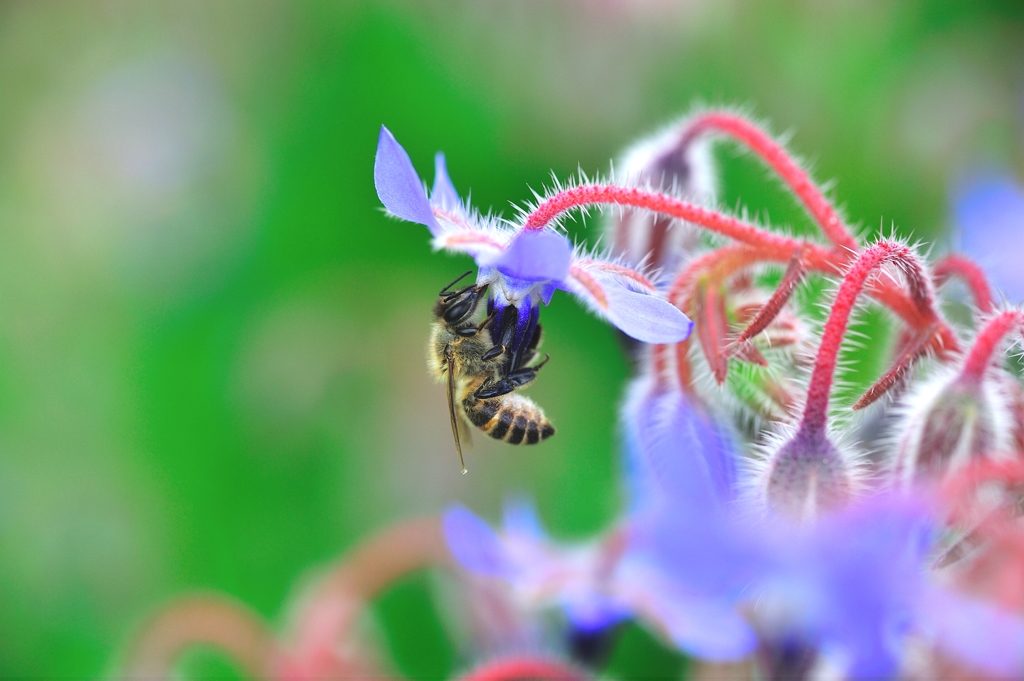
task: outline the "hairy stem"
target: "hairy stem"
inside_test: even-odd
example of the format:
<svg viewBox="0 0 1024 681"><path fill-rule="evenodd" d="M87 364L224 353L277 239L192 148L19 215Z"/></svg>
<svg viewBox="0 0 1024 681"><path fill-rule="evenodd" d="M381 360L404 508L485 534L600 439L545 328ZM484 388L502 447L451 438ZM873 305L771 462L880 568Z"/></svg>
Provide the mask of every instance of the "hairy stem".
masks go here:
<svg viewBox="0 0 1024 681"><path fill-rule="evenodd" d="M429 567L454 567L443 537L440 521L435 516L402 522L389 527L356 547L325 573L307 592L296 614L292 638L300 656L338 649L339 643L350 641L363 610L382 590L409 573Z"/></svg>
<svg viewBox="0 0 1024 681"><path fill-rule="evenodd" d="M229 655L252 679L271 679L274 674L274 663L279 654L272 632L262 618L239 603L219 595L203 594L180 598L163 609L150 619L130 646L122 668L124 678L151 681L171 679L176 664L184 653L197 646L211 646Z"/></svg>
<svg viewBox="0 0 1024 681"><path fill-rule="evenodd" d="M853 406L853 410L860 410L873 403L904 378L915 361L930 351L936 338L934 325L910 336L900 349L896 360L891 368L863 394Z"/></svg>
<svg viewBox="0 0 1024 681"><path fill-rule="evenodd" d="M709 111L691 118L684 132L680 146L684 149L694 140L706 133L726 134L745 145L773 169L803 204L812 218L831 242L836 246L854 251L858 250L857 242L840 219L835 209L808 175L785 149L754 123L736 114L723 111Z"/></svg>
<svg viewBox="0 0 1024 681"><path fill-rule="evenodd" d="M980 383L1002 341L1007 334L1024 326L1024 311L1013 309L1000 312L988 321L977 336L965 360L961 375L962 379L972 384Z"/></svg>
<svg viewBox="0 0 1024 681"><path fill-rule="evenodd" d="M990 314L993 309L993 299L991 289L984 271L972 260L962 255L951 254L939 261L935 266L933 272L937 284L941 284L953 277L958 277L966 283L974 299L976 307L983 314Z"/></svg>
<svg viewBox="0 0 1024 681"><path fill-rule="evenodd" d="M791 250L801 242L791 238L773 234L754 225L706 208L656 192L610 185L584 185L562 191L545 200L525 219L524 229L538 230L543 228L559 215L575 208L599 204L628 206L650 210L693 223L738 241L770 250L786 249Z"/></svg>
<svg viewBox="0 0 1024 681"><path fill-rule="evenodd" d="M831 307L831 312L826 322L810 381L805 408L800 428L805 434L824 431L826 427L830 393L838 357L838 353L857 299L868 279L880 266L893 262L898 263L905 269L912 298L922 316L934 315L929 284L923 267L910 249L902 244L884 240L868 248L860 254L846 273Z"/></svg>
<svg viewBox="0 0 1024 681"><path fill-rule="evenodd" d="M762 332L776 317L788 301L803 278L806 270L802 260L803 250L795 253L777 289L756 314L754 318L739 336L735 342L742 343Z"/></svg>

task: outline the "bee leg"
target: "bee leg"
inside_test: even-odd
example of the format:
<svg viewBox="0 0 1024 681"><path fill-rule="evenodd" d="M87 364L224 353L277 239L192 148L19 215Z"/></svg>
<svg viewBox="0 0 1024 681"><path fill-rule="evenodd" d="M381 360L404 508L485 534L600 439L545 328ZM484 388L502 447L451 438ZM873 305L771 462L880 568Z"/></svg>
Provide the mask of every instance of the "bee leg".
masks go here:
<svg viewBox="0 0 1024 681"><path fill-rule="evenodd" d="M487 381L473 393L473 397L477 399L487 399L501 396L513 392L516 386L507 378L503 378L496 382Z"/></svg>
<svg viewBox="0 0 1024 681"><path fill-rule="evenodd" d="M526 385L533 381L539 371L548 361L551 358L547 355L544 360L536 366L530 367L524 367L509 373L509 375L503 380L512 385L513 388L518 388Z"/></svg>
<svg viewBox="0 0 1024 681"><path fill-rule="evenodd" d="M506 346L502 345L495 345L484 353L482 356L482 360L487 361L495 358L500 356L507 350Z"/></svg>
<svg viewBox="0 0 1024 681"><path fill-rule="evenodd" d="M534 329L534 335L529 337L529 343L526 344L526 348L523 352L522 357L522 364L527 365L537 356L537 346L541 344L541 325L537 325Z"/></svg>
<svg viewBox="0 0 1024 681"><path fill-rule="evenodd" d="M506 353L513 340L517 318L516 314L504 314L501 321L502 323L500 334L496 340L494 346L484 353L482 359L487 360L494 359ZM502 374L508 373L512 357L507 357L500 368ZM515 308L505 308L510 309L515 313ZM492 328L492 338L494 336Z"/></svg>

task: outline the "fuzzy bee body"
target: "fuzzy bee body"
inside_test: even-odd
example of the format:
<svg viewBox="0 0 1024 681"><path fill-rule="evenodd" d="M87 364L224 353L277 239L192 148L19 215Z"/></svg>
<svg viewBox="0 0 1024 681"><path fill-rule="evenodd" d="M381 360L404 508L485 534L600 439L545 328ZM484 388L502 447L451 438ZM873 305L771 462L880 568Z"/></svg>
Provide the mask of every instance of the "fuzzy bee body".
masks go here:
<svg viewBox="0 0 1024 681"><path fill-rule="evenodd" d="M485 380L479 378L468 385L461 402L464 414L468 421L492 437L510 444L535 444L553 435L555 431L542 409L529 398L514 392L503 396L483 399L475 397L474 392Z"/></svg>
<svg viewBox="0 0 1024 681"><path fill-rule="evenodd" d="M433 310L435 318L428 350L428 366L439 381L447 384L449 408L453 433L461 461L462 456L459 432L460 421L477 427L492 437L513 444L535 444L553 435L555 430L538 405L516 391L534 379L537 372L546 361L533 366L527 366L536 357L541 333L540 325L536 326L523 354L514 363L509 361L505 345L495 345L489 332L490 316L478 323L472 320L487 286L470 286L455 292L446 292L454 283L443 290Z"/></svg>

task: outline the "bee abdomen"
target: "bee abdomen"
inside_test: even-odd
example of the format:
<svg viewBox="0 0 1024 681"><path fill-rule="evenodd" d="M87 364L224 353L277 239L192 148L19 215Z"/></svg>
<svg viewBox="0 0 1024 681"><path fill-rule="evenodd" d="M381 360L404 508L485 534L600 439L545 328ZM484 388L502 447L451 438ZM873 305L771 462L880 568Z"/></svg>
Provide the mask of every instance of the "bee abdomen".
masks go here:
<svg viewBox="0 0 1024 681"><path fill-rule="evenodd" d="M492 437L513 444L535 444L553 435L555 430L540 408L529 399L520 395L510 395L505 397L482 400L466 410L471 422Z"/></svg>

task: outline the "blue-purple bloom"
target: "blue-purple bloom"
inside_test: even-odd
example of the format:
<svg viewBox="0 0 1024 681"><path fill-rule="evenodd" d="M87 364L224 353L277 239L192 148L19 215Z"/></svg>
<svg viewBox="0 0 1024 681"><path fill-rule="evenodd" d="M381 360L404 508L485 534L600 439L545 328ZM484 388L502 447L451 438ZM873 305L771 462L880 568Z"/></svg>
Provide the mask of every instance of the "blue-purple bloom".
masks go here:
<svg viewBox="0 0 1024 681"><path fill-rule="evenodd" d="M506 580L522 599L535 605L558 603L577 629L596 630L632 616L659 631L677 647L708 660L738 660L752 651L757 641L753 631L728 600L708 584L718 578L688 580L664 569L651 545L652 533L675 520L688 522L690 540L700 527L709 533L693 547L715 550L723 545L715 541L715 518L735 496L736 469L732 441L727 432L698 410L686 408L670 394L664 394L655 409L644 412L656 421L666 418L671 432L664 438L652 428L643 428L642 436L655 435L638 447L630 447L631 511L603 541L578 548L559 547L542 532L534 514L521 509L507 515L503 531L499 534L463 507L454 507L445 514L444 526L449 547L458 562L469 571ZM688 458L667 455L668 450L689 452ZM733 555L734 563L744 569L743 556Z"/></svg>
<svg viewBox="0 0 1024 681"><path fill-rule="evenodd" d="M587 632L598 631L625 619L631 611L617 588L615 572L620 552L615 540L572 547L558 546L543 531L532 505L524 500L506 504L503 528L500 535L465 507L453 506L443 516L443 527L449 550L463 568L478 575L502 579L510 586L520 602L533 607L560 606L575 629Z"/></svg>
<svg viewBox="0 0 1024 681"><path fill-rule="evenodd" d="M612 260L583 253L573 248L565 235L553 228L526 230L477 213L462 202L448 175L443 154L436 155L434 186L428 195L408 156L388 130L382 126L373 173L378 195L388 212L401 219L425 225L431 232L434 248L472 255L479 267L477 283L490 285L489 311L496 314L490 326L494 342L509 346L512 361L532 336L539 317L540 304L548 304L557 288L571 292L625 333L648 344L674 342L687 338L693 324L684 314L662 298L646 278ZM511 332L512 338L501 338Z"/></svg>
<svg viewBox="0 0 1024 681"><path fill-rule="evenodd" d="M991 281L1013 302L1024 302L1024 269L1020 265L1020 252L1015 247L1024 231L1024 188L1019 180L1008 174L978 174L962 182L954 191L953 205L960 250L984 268Z"/></svg>
<svg viewBox="0 0 1024 681"><path fill-rule="evenodd" d="M648 379L637 381L625 406L627 444L635 490L644 490L643 520L637 520L636 550L668 577L676 592L699 598L701 612L712 615L702 630L674 641L683 649L706 658L739 657L751 651L759 638L761 647L796 645L841 663L852 677L886 677L894 673L900 660L899 647L915 620L914 601L924 586L922 570L931 535L925 508L910 499L883 495L870 498L834 514L821 517L812 526L800 526L778 516L756 516L736 489L736 451L726 430L680 391L662 389Z"/></svg>

